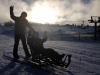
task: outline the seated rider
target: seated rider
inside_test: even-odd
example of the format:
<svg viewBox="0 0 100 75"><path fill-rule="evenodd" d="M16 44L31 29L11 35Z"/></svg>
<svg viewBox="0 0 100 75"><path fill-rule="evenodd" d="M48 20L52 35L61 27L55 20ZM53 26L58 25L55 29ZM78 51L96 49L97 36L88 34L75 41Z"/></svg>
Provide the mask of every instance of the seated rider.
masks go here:
<svg viewBox="0 0 100 75"><path fill-rule="evenodd" d="M29 29L28 35L28 39L27 40L28 44L31 49L32 56L35 54L42 54L42 55L47 57L51 59L51 60L55 62L55 61L60 62L64 56L65 54L60 55L60 54L57 53L57 52L50 48L45 48L44 49L43 44L47 39L47 32L44 33L45 37L41 38L43 39L39 38L39 33L37 32L32 33ZM31 35L32 35L32 36L31 37Z"/></svg>

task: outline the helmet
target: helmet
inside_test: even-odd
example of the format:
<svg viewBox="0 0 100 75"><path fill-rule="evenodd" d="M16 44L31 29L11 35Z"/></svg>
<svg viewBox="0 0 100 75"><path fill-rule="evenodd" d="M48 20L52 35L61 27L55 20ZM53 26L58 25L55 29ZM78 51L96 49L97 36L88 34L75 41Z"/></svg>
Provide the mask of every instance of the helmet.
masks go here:
<svg viewBox="0 0 100 75"><path fill-rule="evenodd" d="M35 37L39 37L39 33L36 31L35 31L32 36Z"/></svg>

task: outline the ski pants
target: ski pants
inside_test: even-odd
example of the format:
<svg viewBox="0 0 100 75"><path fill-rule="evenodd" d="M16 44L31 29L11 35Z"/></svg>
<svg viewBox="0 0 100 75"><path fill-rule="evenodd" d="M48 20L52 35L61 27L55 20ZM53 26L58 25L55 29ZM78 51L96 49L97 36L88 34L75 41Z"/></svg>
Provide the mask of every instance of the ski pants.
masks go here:
<svg viewBox="0 0 100 75"><path fill-rule="evenodd" d="M20 34L15 34L14 37L14 43L15 41L13 51L13 55L18 55L18 49L19 41L21 40L25 54L26 56L30 54L29 53L26 42L25 34L19 35Z"/></svg>

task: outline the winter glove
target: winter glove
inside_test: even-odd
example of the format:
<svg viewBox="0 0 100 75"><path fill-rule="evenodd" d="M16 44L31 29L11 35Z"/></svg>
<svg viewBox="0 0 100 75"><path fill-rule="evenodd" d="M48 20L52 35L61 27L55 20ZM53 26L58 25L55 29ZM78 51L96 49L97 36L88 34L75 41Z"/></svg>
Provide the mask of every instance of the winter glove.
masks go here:
<svg viewBox="0 0 100 75"><path fill-rule="evenodd" d="M10 6L10 11L13 11L14 6Z"/></svg>

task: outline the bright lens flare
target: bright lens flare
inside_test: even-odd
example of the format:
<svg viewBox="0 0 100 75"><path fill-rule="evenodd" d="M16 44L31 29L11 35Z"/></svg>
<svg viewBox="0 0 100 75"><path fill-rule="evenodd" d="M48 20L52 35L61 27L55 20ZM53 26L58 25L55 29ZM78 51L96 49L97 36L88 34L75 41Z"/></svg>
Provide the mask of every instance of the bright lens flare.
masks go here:
<svg viewBox="0 0 100 75"><path fill-rule="evenodd" d="M41 6L37 5L39 6L35 6L29 14L29 15L28 19L33 22L41 23L45 24L43 23L54 23L56 20L56 15L55 17L56 11L49 7L45 7Z"/></svg>

